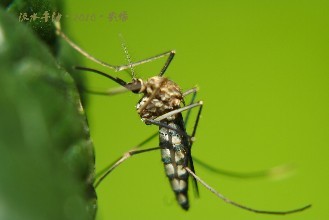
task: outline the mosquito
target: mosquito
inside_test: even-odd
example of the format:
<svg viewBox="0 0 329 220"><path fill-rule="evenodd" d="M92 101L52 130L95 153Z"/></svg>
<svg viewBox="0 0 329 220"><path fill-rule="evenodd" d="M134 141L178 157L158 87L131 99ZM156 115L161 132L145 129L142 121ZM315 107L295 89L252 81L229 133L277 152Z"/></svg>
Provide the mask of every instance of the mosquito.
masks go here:
<svg viewBox="0 0 329 220"><path fill-rule="evenodd" d="M163 76L174 57L175 53L173 50L136 62L132 63L127 48L123 42L122 45L128 61L127 65L116 66L104 62L92 56L75 44L61 31L59 23L55 23L58 35L60 36L77 51L89 59L101 65L116 71L120 71L130 69L131 73L132 81L128 82L104 72L95 69L84 67L75 67L75 69L92 72L107 78L119 84L125 90L118 90L113 93L119 93L127 90L137 94L143 94L136 107L137 112L142 120L146 125L155 125L159 127L159 147L137 150L156 135L153 135L131 150L127 152L121 157L108 167L94 183L95 189L103 180L109 174L122 163L134 155L156 150L160 150L163 164L172 189L176 197L178 204L185 210L189 210L188 185L188 178L191 176L198 196L198 182L225 202L245 210L257 213L265 214L284 215L303 211L311 207L310 204L303 207L286 211L271 211L255 209L238 203L226 197L217 191L198 176L195 173L191 151L203 106L203 101L194 102L198 89L194 87L184 93L176 83ZM134 67L146 63L153 61L163 57L168 57L164 65L158 75L152 77L145 81L135 77ZM198 108L193 130L191 135L187 134L185 126L191 110ZM185 105L184 98L192 93L191 103ZM184 122L182 113L187 110L187 115Z"/></svg>

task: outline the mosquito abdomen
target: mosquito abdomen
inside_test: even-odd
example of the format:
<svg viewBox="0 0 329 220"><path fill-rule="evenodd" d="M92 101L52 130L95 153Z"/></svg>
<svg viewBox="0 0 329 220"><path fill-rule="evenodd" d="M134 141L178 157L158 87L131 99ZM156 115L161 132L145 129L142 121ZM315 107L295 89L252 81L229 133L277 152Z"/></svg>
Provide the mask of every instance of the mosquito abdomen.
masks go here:
<svg viewBox="0 0 329 220"><path fill-rule="evenodd" d="M170 181L171 187L174 192L176 196L177 201L183 209L188 210L189 208L189 201L187 192L188 190L188 174L185 168L188 162L187 153L188 149L186 143L186 141L182 135L177 133L177 131L169 129L161 126L159 131L160 137L160 143L162 160L164 164L166 174ZM163 122L169 126L175 129L185 129L179 126L179 123L176 124L177 120L171 121L164 120Z"/></svg>

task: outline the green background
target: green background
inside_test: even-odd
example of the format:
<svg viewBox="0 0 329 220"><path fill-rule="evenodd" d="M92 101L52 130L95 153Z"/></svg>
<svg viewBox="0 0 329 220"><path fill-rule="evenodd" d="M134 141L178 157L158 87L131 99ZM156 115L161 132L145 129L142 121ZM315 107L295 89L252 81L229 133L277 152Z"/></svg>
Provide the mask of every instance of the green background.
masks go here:
<svg viewBox="0 0 329 220"><path fill-rule="evenodd" d="M113 64L124 64L126 60L118 34L123 35L132 59L136 61L174 48L177 53L166 75L186 90L196 85L200 87L198 99L203 100L205 104L197 134L197 141L194 146L193 155L219 168L243 172L255 171L284 164L294 165L294 171L286 178L243 180L216 175L197 165L196 170L199 175L223 194L236 201L254 208L269 210L283 210L296 208L312 202L313 206L310 210L284 217L286 219L328 219L329 195L329 130L329 90L329 43L329 2L317 0L311 1L302 0L252 1L122 1L78 0L68 1L66 10L61 21L66 24L67 32L80 46L98 58ZM99 206L98 219L198 219L206 217L210 219L279 219L283 217L250 213L224 203L204 188L200 187L201 198L196 200L190 192L191 208L187 213L177 205L164 173L159 151L133 157L112 173L97 189ZM127 93L110 97L89 96L87 113L96 152L96 169L100 170L142 140L157 131L157 127L143 125L134 108L140 96ZM135 68L139 77L145 79L158 73L165 60L161 60ZM91 76L87 87L99 90L116 87L115 83L89 73L80 73ZM110 12L118 14L125 11L129 18L125 21L110 22L107 17ZM107 71L126 80L130 79L127 73L115 73L86 60L84 65ZM92 14L96 15L96 20L89 21L82 18ZM157 147L157 139L147 145Z"/></svg>

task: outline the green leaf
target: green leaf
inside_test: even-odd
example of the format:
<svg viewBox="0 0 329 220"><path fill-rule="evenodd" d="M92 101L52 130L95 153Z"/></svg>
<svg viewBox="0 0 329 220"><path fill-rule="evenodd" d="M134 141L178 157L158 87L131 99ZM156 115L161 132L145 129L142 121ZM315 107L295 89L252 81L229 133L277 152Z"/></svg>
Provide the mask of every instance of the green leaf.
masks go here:
<svg viewBox="0 0 329 220"><path fill-rule="evenodd" d="M51 49L54 54L58 53L57 52L57 37L55 33L55 28L52 21L52 17L54 12L55 17L59 14L63 13L63 9L61 1L51 0L13 0L7 7L7 11L8 11L15 15L16 19L30 27L38 36L41 40L45 42ZM34 13L39 19L31 19L31 17ZM23 19L23 14L26 14L28 20ZM46 17L49 19L44 19L41 17Z"/></svg>
<svg viewBox="0 0 329 220"><path fill-rule="evenodd" d="M96 194L92 186L94 173L94 156L93 147L89 137L89 131L83 110L80 103L80 98L73 81L69 74L59 67L50 51L29 28L19 22L16 17L6 12L0 8L0 219L34 219L93 219L96 211Z"/></svg>

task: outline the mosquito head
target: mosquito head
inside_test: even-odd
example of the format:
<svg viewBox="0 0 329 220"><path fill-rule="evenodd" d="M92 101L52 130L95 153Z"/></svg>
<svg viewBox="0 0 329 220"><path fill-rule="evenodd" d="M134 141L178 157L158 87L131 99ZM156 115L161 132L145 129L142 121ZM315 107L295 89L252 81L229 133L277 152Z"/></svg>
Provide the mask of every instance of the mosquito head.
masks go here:
<svg viewBox="0 0 329 220"><path fill-rule="evenodd" d="M142 79L133 79L133 81L131 82L126 84L125 87L126 88L136 94L141 93L143 93L145 91L145 87L144 83Z"/></svg>

